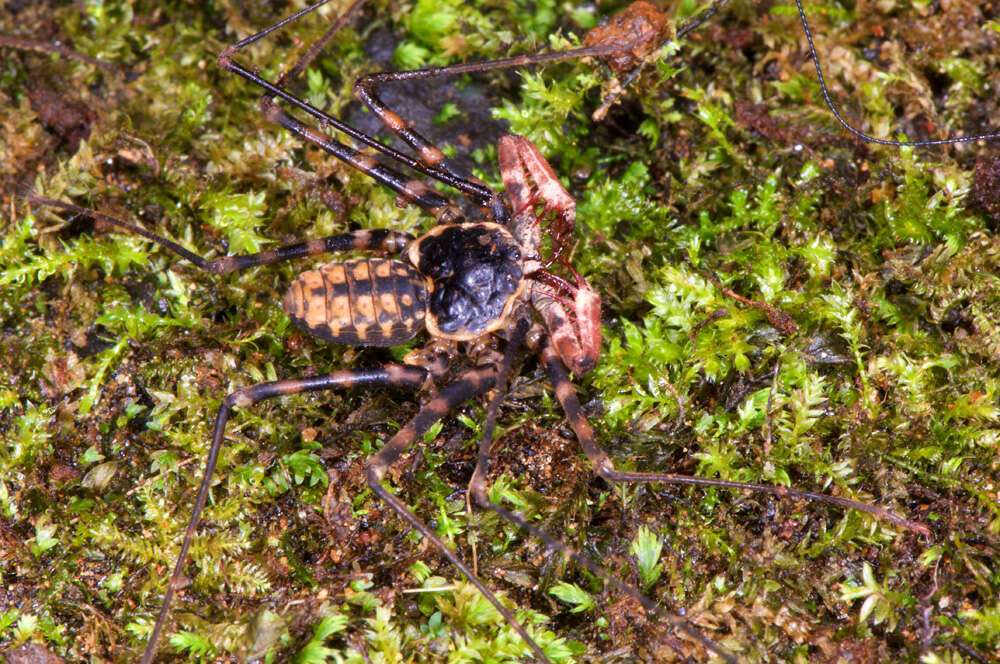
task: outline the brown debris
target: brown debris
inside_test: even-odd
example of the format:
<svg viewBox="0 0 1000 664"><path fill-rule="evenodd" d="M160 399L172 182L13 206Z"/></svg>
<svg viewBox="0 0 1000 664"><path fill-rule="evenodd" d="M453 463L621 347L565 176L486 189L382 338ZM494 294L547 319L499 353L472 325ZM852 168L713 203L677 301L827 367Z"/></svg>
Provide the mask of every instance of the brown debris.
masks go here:
<svg viewBox="0 0 1000 664"><path fill-rule="evenodd" d="M33 110L37 113L42 124L56 135L74 151L81 141L89 137L92 125L96 122L96 114L89 106L60 93L48 87L32 86L26 90Z"/></svg>
<svg viewBox="0 0 1000 664"><path fill-rule="evenodd" d="M996 156L989 157L984 156L977 160L970 191L968 195L968 207L989 217L996 223L1000 223L1000 157Z"/></svg>
<svg viewBox="0 0 1000 664"><path fill-rule="evenodd" d="M64 660L47 650L43 645L29 642L22 645L14 649L1 653L5 661L9 664L61 664Z"/></svg>
<svg viewBox="0 0 1000 664"><path fill-rule="evenodd" d="M737 124L747 129L755 132L767 139L780 144L787 144L794 142L787 127L770 116L766 106L762 104L755 104L738 100L735 104L735 114L734 118Z"/></svg>
<svg viewBox="0 0 1000 664"><path fill-rule="evenodd" d="M627 71L638 65L665 41L670 30L666 15L650 3L641 0L631 4L624 10L604 21L585 35L584 42L585 46L612 45L621 50L610 55L601 57L608 67L617 74Z"/></svg>

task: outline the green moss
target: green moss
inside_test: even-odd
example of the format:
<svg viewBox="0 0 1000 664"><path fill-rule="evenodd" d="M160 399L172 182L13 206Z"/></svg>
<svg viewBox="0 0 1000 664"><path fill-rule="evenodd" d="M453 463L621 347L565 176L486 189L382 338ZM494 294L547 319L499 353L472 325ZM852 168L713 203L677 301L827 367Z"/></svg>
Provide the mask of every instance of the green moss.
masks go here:
<svg viewBox="0 0 1000 664"><path fill-rule="evenodd" d="M749 661L809 661L835 653L854 661L947 662L990 660L1000 648L997 561L1000 319L996 222L964 207L976 161L996 146L897 151L846 140L823 103L790 3L773 5L763 18L752 3L732 3L632 86L604 124L589 120L608 72L587 62L461 81L430 115L443 142L473 152L483 177L496 185L495 151L479 118L492 115L537 142L578 201L578 236L571 260L603 295L604 343L600 365L580 388L599 439L619 466L775 483L877 502L930 525L934 535L922 540L850 512L717 490L606 486L592 480L546 384L525 368L502 412L493 497L580 549L672 610L684 608L704 632ZM255 382L378 363L406 352L330 347L293 330L278 306L287 282L315 261L264 267L218 279L139 239L25 206L25 188L125 216L206 256L240 253L360 227L426 228L430 220L369 181L266 122L257 111L258 91L214 66L222 46L278 19L290 5L105 2L55 8L39 2L3 32L35 37L47 25L78 51L129 68L126 78L75 61L4 49L0 71L0 158L5 165L0 262L0 511L7 604L0 612L0 650L36 640L69 661L132 661L149 634L186 522L222 395ZM213 489L161 650L179 660L363 661L354 649L364 642L373 661L529 661L528 652L481 598L365 488L361 466L418 408L411 395L388 391L289 396L238 412L230 422ZM505 594L556 662L671 657L665 624L637 615L631 603L490 514L466 511L463 495L484 410L474 403L442 422L391 474L391 487L468 559L474 544L484 582ZM808 8L834 94L852 120L862 115L876 135L969 132L999 116L997 58L975 2L863 7L816 0ZM299 88L311 100L350 117L350 82L387 61L449 63L577 44L579 31L626 3L446 3L378 5L345 32ZM240 57L270 77L294 61L337 15L336 6L257 43ZM27 92L32 84L84 104L95 113L88 139L74 147L43 126ZM711 275L734 293L793 315L797 331L780 330L764 308L735 300L712 283ZM324 188L342 197L343 214L322 204Z"/></svg>

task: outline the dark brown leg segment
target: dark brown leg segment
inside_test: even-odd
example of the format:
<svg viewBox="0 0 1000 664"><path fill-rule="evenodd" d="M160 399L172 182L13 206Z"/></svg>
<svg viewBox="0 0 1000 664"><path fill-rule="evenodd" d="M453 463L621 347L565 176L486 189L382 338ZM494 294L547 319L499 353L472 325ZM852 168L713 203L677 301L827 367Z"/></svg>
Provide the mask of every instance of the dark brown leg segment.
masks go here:
<svg viewBox="0 0 1000 664"><path fill-rule="evenodd" d="M438 148L412 128L382 102L376 92L376 87L387 83L418 80L518 67L524 67L592 56L610 55L621 49L601 45L551 53L530 54L496 60L397 72L383 72L366 75L355 83L353 94L356 99L365 103L387 128L412 147L424 168L423 172L453 184L451 181L462 183L458 188L478 204L487 209L499 223L509 215L502 197L488 188L479 180L466 175Z"/></svg>
<svg viewBox="0 0 1000 664"><path fill-rule="evenodd" d="M547 342L541 350L542 360L569 422L577 437L596 474L610 482L656 482L736 489L772 494L781 497L819 502L864 512L909 530L923 534L931 534L925 525L899 516L883 507L828 495L802 491L780 486L738 482L672 474L626 472L616 470L607 454L597 443L590 425L582 414L579 402L567 373L554 349Z"/></svg>
<svg viewBox="0 0 1000 664"><path fill-rule="evenodd" d="M180 256L206 272L223 275L236 271L258 266L320 254L353 250L385 251L394 254L401 252L414 238L409 233L384 229L368 229L301 242L254 254L239 256L228 256L212 260L206 259L176 243L153 233L139 226L112 216L67 203L29 195L26 200L37 204L56 208L91 217L141 236Z"/></svg>
<svg viewBox="0 0 1000 664"><path fill-rule="evenodd" d="M905 528L924 534L930 533L923 524L905 519L883 508L842 498L781 487L668 474L624 472L616 470L607 454L598 445L588 422L582 414L578 400L566 370L556 352L546 339L541 349L541 358L570 424L596 473L609 482L657 482L737 489L768 493L779 496L825 503L862 511ZM646 610L664 619L711 651L733 664L737 661L736 657L703 635L680 618L665 611L636 589L607 573L603 568L564 543L551 537L517 515L489 499L486 479L495 418L488 415L476 468L470 483L470 491L478 505L493 511L525 531L537 537L552 550L560 552L619 591L639 601ZM509 371L506 356L500 372Z"/></svg>
<svg viewBox="0 0 1000 664"><path fill-rule="evenodd" d="M452 223L454 213L445 198L419 181L407 178L319 130L296 119L278 107L271 98L276 97L314 117L323 126L329 126L407 167L456 188L483 208L499 223L504 223L509 215L504 198L477 179L466 176L437 148L407 125L379 99L374 89L379 84L394 81L414 80L542 64L582 57L611 55L626 47L599 45L562 52L526 55L492 61L400 72L376 73L359 80L355 85L354 96L367 104L387 127L410 145L418 155L417 159L385 145L286 91L286 83L300 74L345 23L350 13L362 3L356 1L293 67L274 84L234 60L235 54L241 49L283 27L329 1L320 1L258 33L227 47L219 56L218 65L265 89L260 108L266 117L382 183L444 222Z"/></svg>
<svg viewBox="0 0 1000 664"><path fill-rule="evenodd" d="M530 314L524 314L518 318L498 369L497 388L488 405L475 469L469 484L471 494L478 490L485 490L490 455L500 406L506 395L506 388L512 368L514 358L520 349L524 341L531 324Z"/></svg>
<svg viewBox="0 0 1000 664"><path fill-rule="evenodd" d="M466 373L429 402L377 453L370 458L366 471L367 481L372 490L383 500L407 523L435 546L484 596L530 647L538 661L546 664L550 662L538 644L534 641L511 611L507 609L456 553L449 549L439 537L398 498L387 490L382 484L382 478L389 467L407 449L422 436L432 424L466 401L484 393L496 385L497 371L494 367L480 367Z"/></svg>
<svg viewBox="0 0 1000 664"><path fill-rule="evenodd" d="M679 617L667 612L635 588L610 574L601 566L561 541L550 536L516 514L490 500L485 482L474 481L470 486L470 490L477 504L484 508L489 509L519 528L541 540L551 550L559 552L605 582L619 592L636 600L649 612L665 620L710 651L715 653L730 664L737 664L738 660L734 656ZM485 467L482 474L485 478Z"/></svg>
<svg viewBox="0 0 1000 664"><path fill-rule="evenodd" d="M274 83L261 78L255 71L247 69L232 59L238 51L326 4L330 0L321 0L255 34L225 48L218 58L220 68L230 71L259 86L265 90L260 103L262 113L265 117L371 177L438 218L448 222L459 215L448 199L419 182L412 181L396 171L380 164L372 157L350 147L319 130L296 119L275 104L272 97L277 97L315 117L322 125L331 127L411 168L421 171L419 162L384 145L376 139L365 134L289 93L285 89L288 83L296 78L305 70L366 0L357 0L344 11L322 37L310 47L300 60Z"/></svg>
<svg viewBox="0 0 1000 664"><path fill-rule="evenodd" d="M325 151L395 192L408 202L416 205L438 219L440 223L454 223L461 220L462 215L447 197L431 188L419 179L408 178L397 171L378 162L374 157L362 153L342 143L316 128L300 121L286 112L270 99L264 96L261 100L261 109L267 119L287 129L301 138Z"/></svg>
<svg viewBox="0 0 1000 664"><path fill-rule="evenodd" d="M664 619L711 651L717 654L731 664L736 664L736 659L720 646L678 617L665 611L635 588L614 577L599 565L573 548L541 531L532 524L498 504L491 501L488 494L487 479L489 461L499 406L504 394L498 391L489 404L475 470L469 484L469 491L478 505L492 511L524 531L538 538L551 550L556 551L575 562L622 593L639 601L646 610ZM518 322L504 355L499 371L498 385L505 385L515 356L528 330L529 319L523 317Z"/></svg>
<svg viewBox="0 0 1000 664"><path fill-rule="evenodd" d="M174 569L166 589L160 611L141 660L141 664L151 664L155 655L158 638L165 624L175 589L182 574L190 547L198 525L200 514L206 502L214 471L222 445L226 424L234 408L245 408L267 399L306 392L345 389L353 387L378 387L385 386L419 390L428 376L426 369L407 365L388 365L381 368L334 372L320 376L263 383L238 390L224 397L217 416L212 441L206 461L203 477L196 496L191 518L187 527Z"/></svg>
<svg viewBox="0 0 1000 664"><path fill-rule="evenodd" d="M349 125L311 105L285 90L287 83L298 76L312 61L347 21L356 8L363 4L363 0L354 2L292 68L273 83L262 78L254 70L248 69L233 59L238 51L326 4L329 0L320 1L249 37L226 47L217 60L220 68L230 71L259 86L265 91L261 99L261 110L266 117L400 194L404 199L417 205L444 223L459 221L460 214L447 198L423 184L377 162L372 156L366 155L333 138L317 128L306 124L288 114L271 99L276 97L316 118L324 127L329 126L345 134L359 143L366 145L409 168L436 178L463 191L471 186L487 198L493 194L487 187L451 177L441 171L431 172L414 158L382 144L379 140L355 129Z"/></svg>

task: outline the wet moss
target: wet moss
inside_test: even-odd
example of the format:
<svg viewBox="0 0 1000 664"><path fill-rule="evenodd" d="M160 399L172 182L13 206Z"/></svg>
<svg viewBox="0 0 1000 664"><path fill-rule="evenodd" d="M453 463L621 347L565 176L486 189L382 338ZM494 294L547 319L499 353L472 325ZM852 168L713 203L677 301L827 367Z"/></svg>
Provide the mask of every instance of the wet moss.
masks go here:
<svg viewBox="0 0 1000 664"><path fill-rule="evenodd" d="M604 296L605 345L599 367L580 389L600 441L620 466L786 484L878 502L932 527L929 539L901 533L855 513L717 490L605 485L593 480L544 382L529 363L503 409L496 496L600 561L747 661L987 661L1000 651L998 544L998 243L983 174L996 144L908 150L876 147L845 137L824 105L790 4L733 3L632 85L604 123L589 121L609 73L592 62L464 79L434 88L441 101L431 133L497 185L493 141L507 124L537 142L579 202L579 225L573 262ZM188 516L215 412L224 393L255 382L386 361L391 352L327 346L291 330L277 303L301 264L264 267L220 278L205 274L141 240L26 206L26 189L126 216L205 255L236 253L360 227L426 228L431 222L364 178L270 125L257 112L258 91L214 66L219 50L292 10L286 5L92 2L81 5L26 4L2 29L21 38L54 39L122 68L116 75L75 60L4 48L0 71L0 156L5 164L0 262L0 508L3 569L0 650L34 640L68 660L131 661L146 640ZM282 661L361 661L351 650L364 641L372 658L438 661L475 650L496 661L528 656L507 631L493 629L491 609L364 488L362 464L418 407L410 395L389 391L290 397L243 411L234 419L188 569L193 578L175 603L166 653L212 660L231 654ZM975 2L838 5L824 0L807 6L834 95L851 117L879 136L933 137L982 131L999 115L995 16ZM559 661L667 660L697 649L588 575L490 515L464 512L464 493L483 407L469 403L391 473L399 494L467 556L474 539L484 580L520 607L548 615L543 641ZM626 3L447 3L447 13L421 3L375 3L342 34L300 90L345 117L362 118L348 91L360 73L402 62L454 62L577 43L579 33ZM245 57L269 77L303 53L339 12L336 6L253 46ZM707 275L746 298L792 314L797 332L778 330L764 311L729 298ZM90 129L87 136L59 129L58 100Z"/></svg>

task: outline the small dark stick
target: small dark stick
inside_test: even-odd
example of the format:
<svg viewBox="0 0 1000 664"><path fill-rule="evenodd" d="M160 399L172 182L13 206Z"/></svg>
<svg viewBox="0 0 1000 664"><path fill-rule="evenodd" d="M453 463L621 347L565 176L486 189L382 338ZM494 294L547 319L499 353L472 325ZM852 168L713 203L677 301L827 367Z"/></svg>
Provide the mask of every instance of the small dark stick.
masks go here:
<svg viewBox="0 0 1000 664"><path fill-rule="evenodd" d="M118 66L103 60L86 55L73 50L58 41L50 42L26 39L5 35L0 35L0 48L4 47L53 54L88 64L108 73L120 76L124 76L127 72Z"/></svg>

